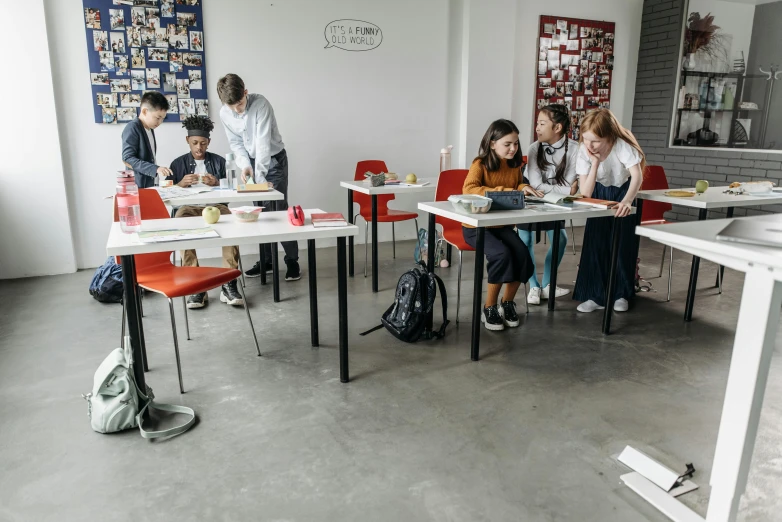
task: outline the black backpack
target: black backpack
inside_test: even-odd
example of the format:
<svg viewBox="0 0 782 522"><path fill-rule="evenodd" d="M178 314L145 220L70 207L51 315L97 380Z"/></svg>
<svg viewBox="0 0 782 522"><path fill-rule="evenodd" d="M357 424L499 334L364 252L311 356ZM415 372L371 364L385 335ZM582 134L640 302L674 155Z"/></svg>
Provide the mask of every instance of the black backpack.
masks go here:
<svg viewBox="0 0 782 522"><path fill-rule="evenodd" d="M89 292L94 298L100 302L109 303L118 303L122 302L123 294L123 284L121 267L116 264L113 257L109 257L103 265L97 268L90 284L89 288Z"/></svg>
<svg viewBox="0 0 782 522"><path fill-rule="evenodd" d="M394 302L381 317L381 324L361 334L363 336L384 327L393 335L400 340L411 343L417 342L424 334L427 316L433 309L438 287L440 291L443 315L443 323L438 331L431 331L431 338L439 339L444 337L446 328L449 322L447 318L447 294L442 280L435 273L430 273L424 263L418 263L416 267L402 274L397 285Z"/></svg>

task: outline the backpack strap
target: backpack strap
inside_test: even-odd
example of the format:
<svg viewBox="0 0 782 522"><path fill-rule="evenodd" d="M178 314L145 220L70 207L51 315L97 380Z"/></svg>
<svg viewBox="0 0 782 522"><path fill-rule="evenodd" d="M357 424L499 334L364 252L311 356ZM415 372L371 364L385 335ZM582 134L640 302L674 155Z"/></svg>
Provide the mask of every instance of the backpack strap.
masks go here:
<svg viewBox="0 0 782 522"><path fill-rule="evenodd" d="M381 324L370 329L364 332L359 334L361 336L365 336L378 330L383 328L384 326L382 323Z"/></svg>
<svg viewBox="0 0 782 522"><path fill-rule="evenodd" d="M195 414L194 410L188 407L168 404L156 403L152 400L148 400L137 416L136 418L140 433L143 438L150 439L165 437L171 437L182 433L188 430L195 422ZM143 428L144 414L147 409L152 410L165 411L165 412L186 414L190 416L189 420L182 424L168 429L156 431L148 431Z"/></svg>
<svg viewBox="0 0 782 522"><path fill-rule="evenodd" d="M446 328L450 321L447 318L447 295L445 287L443 282L440 277L433 273L429 275L434 278L436 282L440 292L441 296L442 310L443 316L443 323L440 328L437 332L432 332L433 337L440 339L444 337Z"/></svg>

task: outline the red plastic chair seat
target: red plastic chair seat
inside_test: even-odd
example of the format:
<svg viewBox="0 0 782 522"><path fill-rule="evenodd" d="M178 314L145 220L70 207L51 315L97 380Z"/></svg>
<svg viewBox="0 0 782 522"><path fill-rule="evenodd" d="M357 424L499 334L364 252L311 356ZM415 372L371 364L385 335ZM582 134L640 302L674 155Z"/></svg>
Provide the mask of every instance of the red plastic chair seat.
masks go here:
<svg viewBox="0 0 782 522"><path fill-rule="evenodd" d="M179 267L170 263L146 268L137 273L138 285L146 289L162 294L168 298L174 298L201 293L221 286L241 276L241 272L237 269L208 267Z"/></svg>
<svg viewBox="0 0 782 522"><path fill-rule="evenodd" d="M443 237L445 241L453 246L459 250L464 251L474 251L474 248L469 245L464 239L462 231L455 229L451 228L443 229ZM458 228L462 228L461 226Z"/></svg>
<svg viewBox="0 0 782 522"><path fill-rule="evenodd" d="M377 220L379 223L396 222L414 219L418 219L418 214L414 212L390 209L389 207L383 214L378 210ZM366 209L362 207L360 214L362 218L371 223L371 209Z"/></svg>

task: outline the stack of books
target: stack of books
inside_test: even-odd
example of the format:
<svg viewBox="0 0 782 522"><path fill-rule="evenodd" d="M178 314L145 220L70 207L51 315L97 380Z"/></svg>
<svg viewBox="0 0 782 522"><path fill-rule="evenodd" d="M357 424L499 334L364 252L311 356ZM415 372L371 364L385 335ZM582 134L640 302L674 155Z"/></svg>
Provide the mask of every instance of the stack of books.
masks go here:
<svg viewBox="0 0 782 522"><path fill-rule="evenodd" d="M347 226L347 222L341 213L313 213L311 216L312 225L317 228L326 227L342 227Z"/></svg>

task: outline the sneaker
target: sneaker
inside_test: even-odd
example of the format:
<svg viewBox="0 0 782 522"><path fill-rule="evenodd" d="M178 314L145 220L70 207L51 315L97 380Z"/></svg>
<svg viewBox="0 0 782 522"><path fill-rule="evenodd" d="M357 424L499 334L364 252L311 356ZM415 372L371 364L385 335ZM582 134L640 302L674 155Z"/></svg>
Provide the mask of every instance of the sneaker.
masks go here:
<svg viewBox="0 0 782 522"><path fill-rule="evenodd" d="M493 331L499 331L504 330L504 322L498 310L498 305L487 307L484 308L481 320L485 325L486 329Z"/></svg>
<svg viewBox="0 0 782 522"><path fill-rule="evenodd" d="M557 286L556 288L555 297L558 298L569 294L571 290L563 288ZM548 285L542 289L541 294L542 299L549 299L550 285Z"/></svg>
<svg viewBox="0 0 782 522"><path fill-rule="evenodd" d="M499 308L499 313L503 320L505 326L512 327L518 327L520 322L518 316L516 312L516 306L514 301L503 301Z"/></svg>
<svg viewBox="0 0 782 522"><path fill-rule="evenodd" d="M240 306L244 305L244 301L241 295L238 290L237 285L237 280L234 280L222 285L222 289L220 297L221 302L236 306Z"/></svg>
<svg viewBox="0 0 782 522"><path fill-rule="evenodd" d="M301 273L299 265L297 261L287 261L287 271L285 277L285 281L295 281L301 279Z"/></svg>
<svg viewBox="0 0 782 522"><path fill-rule="evenodd" d="M261 273L260 261L258 261L253 267L245 272L245 276L251 278L260 277ZM272 272L272 267L271 263L266 263L266 272Z"/></svg>
<svg viewBox="0 0 782 522"><path fill-rule="evenodd" d="M628 303L627 299L621 298L617 300L616 300L614 304L614 311L619 312L624 312L628 311L629 307L629 303Z"/></svg>
<svg viewBox="0 0 782 522"><path fill-rule="evenodd" d="M577 308L578 312L588 313L592 312L596 310L601 310L605 308L604 306L600 306L595 302L591 300L581 303Z"/></svg>
<svg viewBox="0 0 782 522"><path fill-rule="evenodd" d="M540 305L541 299L541 287L531 287L527 299L527 303L531 305Z"/></svg>
<svg viewBox="0 0 782 522"><path fill-rule="evenodd" d="M186 305L188 309L197 309L205 307L208 302L208 295L206 292L188 296L187 299Z"/></svg>

